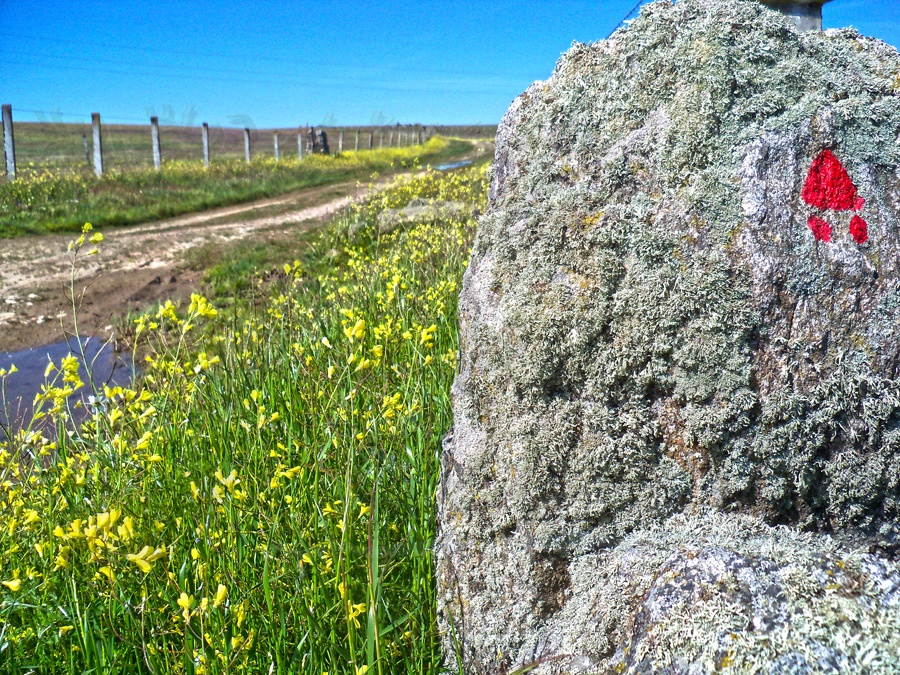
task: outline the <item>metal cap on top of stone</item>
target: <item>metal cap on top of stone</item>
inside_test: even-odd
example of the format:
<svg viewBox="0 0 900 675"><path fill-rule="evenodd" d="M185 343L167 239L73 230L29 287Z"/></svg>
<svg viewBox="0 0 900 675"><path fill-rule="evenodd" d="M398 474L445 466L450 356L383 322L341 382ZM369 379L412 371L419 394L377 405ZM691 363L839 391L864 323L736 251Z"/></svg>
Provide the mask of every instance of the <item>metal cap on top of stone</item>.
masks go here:
<svg viewBox="0 0 900 675"><path fill-rule="evenodd" d="M561 58L549 80L535 83L511 105L498 130L488 212L482 216L459 300L460 369L452 391L454 423L442 450L435 551L439 614L447 667L456 668L458 654L468 673L491 674L535 667L530 673L879 673L900 673L900 402L900 58L895 48L851 30L799 31L795 23L751 0L684 0L647 4L629 27L594 45L576 44Z"/></svg>
<svg viewBox="0 0 900 675"><path fill-rule="evenodd" d="M768 6L792 18L800 30L822 30L822 9L823 5L833 0L758 0L763 4Z"/></svg>

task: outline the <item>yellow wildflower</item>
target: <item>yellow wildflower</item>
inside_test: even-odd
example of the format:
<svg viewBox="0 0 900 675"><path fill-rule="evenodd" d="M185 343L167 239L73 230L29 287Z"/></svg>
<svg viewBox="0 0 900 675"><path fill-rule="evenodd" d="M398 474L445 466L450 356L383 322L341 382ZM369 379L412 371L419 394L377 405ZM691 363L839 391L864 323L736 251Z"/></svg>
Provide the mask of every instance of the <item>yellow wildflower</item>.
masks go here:
<svg viewBox="0 0 900 675"><path fill-rule="evenodd" d="M233 492L235 487L242 482L237 477L237 471L233 469L227 477L223 476L221 470L217 469L214 475L226 488L230 494Z"/></svg>
<svg viewBox="0 0 900 675"><path fill-rule="evenodd" d="M126 516L123 520L123 524L117 527L117 531L118 537L122 540L126 542L130 541L134 537L133 520L132 516Z"/></svg>
<svg viewBox="0 0 900 675"><path fill-rule="evenodd" d="M355 340L360 340L365 336L366 322L362 319L358 319L352 327L346 327L342 330L350 342Z"/></svg>
<svg viewBox="0 0 900 675"><path fill-rule="evenodd" d="M190 617L190 608L193 603L194 597L188 595L184 592L181 592L179 599L177 601L178 606L183 607L182 616L185 622L187 623Z"/></svg>
<svg viewBox="0 0 900 675"><path fill-rule="evenodd" d="M149 572L152 568L151 563L165 555L165 549L157 548L151 551L150 547L145 545L138 554L127 554L126 558L129 562L133 562L145 574Z"/></svg>
<svg viewBox="0 0 900 675"><path fill-rule="evenodd" d="M214 595L213 607L216 608L220 607L225 601L227 597L227 589L221 582L218 586L215 596Z"/></svg>
<svg viewBox="0 0 900 675"><path fill-rule="evenodd" d="M3 585L10 589L14 593L20 590L21 583L21 579L17 578L11 580L7 580L0 582Z"/></svg>

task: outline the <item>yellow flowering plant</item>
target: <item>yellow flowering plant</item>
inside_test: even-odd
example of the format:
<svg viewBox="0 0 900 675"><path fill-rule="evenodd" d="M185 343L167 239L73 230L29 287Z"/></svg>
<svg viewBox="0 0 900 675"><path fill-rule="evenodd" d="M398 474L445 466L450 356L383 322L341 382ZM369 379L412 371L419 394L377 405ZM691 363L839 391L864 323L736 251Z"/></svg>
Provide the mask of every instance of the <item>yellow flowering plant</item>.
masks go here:
<svg viewBox="0 0 900 675"><path fill-rule="evenodd" d="M48 368L42 425L28 425L0 441L0 504L7 521L0 524L0 669L27 667L102 671L114 664L123 672L224 672L437 673L441 667L431 555L440 440L450 423L449 388L455 371L456 335L456 297L475 225L470 217L417 224L383 237L366 231L351 236L351 224L421 194L452 197L483 209L485 196L484 166L444 175L430 172L415 181L402 181L344 213L317 236L311 251L273 286L268 301L242 315L228 314L198 295L183 307L166 303L135 323L140 353L147 354L141 379L129 387L77 381L79 355ZM76 426L76 402L87 392L102 402ZM343 263L326 263L325 251L340 246ZM89 228L72 248L76 256L94 235ZM0 373L14 384L16 372Z"/></svg>

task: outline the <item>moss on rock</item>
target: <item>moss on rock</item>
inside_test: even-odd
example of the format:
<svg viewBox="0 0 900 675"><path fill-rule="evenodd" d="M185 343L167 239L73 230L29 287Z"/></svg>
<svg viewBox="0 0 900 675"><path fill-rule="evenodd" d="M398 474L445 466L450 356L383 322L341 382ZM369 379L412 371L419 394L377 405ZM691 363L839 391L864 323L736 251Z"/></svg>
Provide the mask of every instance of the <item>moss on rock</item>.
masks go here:
<svg viewBox="0 0 900 675"><path fill-rule="evenodd" d="M463 366L454 386L454 430L445 443L437 555L444 627L453 619L467 662L482 672L497 672L578 644L596 663L605 663L620 645L611 626L632 620L626 611L588 630L552 623L597 583L577 571L581 561L614 550L625 538L686 511L743 511L765 521L849 537L891 551L900 541L900 300L900 171L900 58L894 48L849 30L799 34L788 20L750 0L685 0L647 4L637 20L605 42L572 45L548 81L536 83L513 103L499 130L489 211L482 218L460 301ZM808 168L825 147L834 151L866 201L859 214L868 222L868 240L861 245L850 235L850 212L820 212L801 199ZM825 217L833 227L831 242L818 241L806 223L810 215Z"/></svg>

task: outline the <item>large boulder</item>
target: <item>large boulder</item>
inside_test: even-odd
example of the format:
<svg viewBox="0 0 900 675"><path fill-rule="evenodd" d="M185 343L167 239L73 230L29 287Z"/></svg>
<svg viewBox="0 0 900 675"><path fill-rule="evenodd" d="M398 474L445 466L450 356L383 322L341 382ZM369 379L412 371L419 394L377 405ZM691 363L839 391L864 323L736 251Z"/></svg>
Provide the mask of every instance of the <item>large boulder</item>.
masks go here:
<svg viewBox="0 0 900 675"><path fill-rule="evenodd" d="M848 30L802 33L789 19L750 0L685 0L646 5L637 19L609 40L570 48L548 81L534 84L512 104L498 131L489 211L482 217L460 298L461 369L453 388L454 425L443 450L436 559L440 617L448 665L496 674L537 663L534 673L580 672L700 673L739 672L833 672L900 672L897 550L900 540L900 62L896 49ZM857 611L880 613L858 619L850 641L839 624ZM676 593L667 578L691 580ZM763 641L751 660L745 645Z"/></svg>

